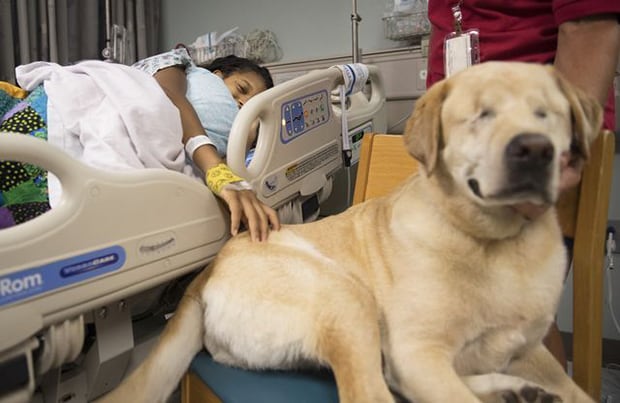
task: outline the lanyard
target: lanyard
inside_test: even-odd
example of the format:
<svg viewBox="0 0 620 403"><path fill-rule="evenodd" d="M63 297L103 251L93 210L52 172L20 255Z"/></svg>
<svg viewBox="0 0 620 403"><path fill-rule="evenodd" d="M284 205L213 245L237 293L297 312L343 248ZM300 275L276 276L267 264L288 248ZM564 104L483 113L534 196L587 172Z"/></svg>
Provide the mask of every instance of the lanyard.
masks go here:
<svg viewBox="0 0 620 403"><path fill-rule="evenodd" d="M451 8L454 20L454 30L457 36L462 34L462 15L461 6L463 2L463 0L459 0L459 2Z"/></svg>

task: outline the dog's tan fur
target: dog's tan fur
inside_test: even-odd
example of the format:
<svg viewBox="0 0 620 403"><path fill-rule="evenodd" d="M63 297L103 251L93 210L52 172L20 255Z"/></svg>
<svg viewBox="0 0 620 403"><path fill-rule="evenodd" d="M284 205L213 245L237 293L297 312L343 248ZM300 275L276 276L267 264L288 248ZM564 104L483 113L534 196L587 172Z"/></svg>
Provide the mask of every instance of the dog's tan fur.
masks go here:
<svg viewBox="0 0 620 403"><path fill-rule="evenodd" d="M552 203L557 199L560 170L559 155L571 148L585 158L601 123L600 106L569 86L552 68L529 64L496 62L475 66L435 85L418 101L404 137L407 149L423 165L420 173L386 197L372 199L341 214L309 224L289 226L271 234L267 243L253 243L245 234L228 241L211 266L194 280L154 351L124 384L107 397L110 401L162 402L173 390L194 354L204 346L221 362L248 368L291 368L319 363L332 367L336 378L341 402L362 403L394 402L388 386L415 403L525 401L524 394L533 393L538 401L553 394L554 399L569 402L591 402L543 346L541 342L556 312L567 262L554 208L532 220L522 215L518 207L528 203ZM543 189L511 191L511 180L520 176L506 168L506 148L520 134L535 134L551 143L553 155ZM478 183L477 193L471 186L472 177Z"/></svg>

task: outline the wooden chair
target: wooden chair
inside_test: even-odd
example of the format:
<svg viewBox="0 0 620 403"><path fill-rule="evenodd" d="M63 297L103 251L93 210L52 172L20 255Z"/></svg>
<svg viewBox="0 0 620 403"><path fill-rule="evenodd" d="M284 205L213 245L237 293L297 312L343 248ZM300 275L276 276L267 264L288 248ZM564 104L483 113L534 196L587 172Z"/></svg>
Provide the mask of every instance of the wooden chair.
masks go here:
<svg viewBox="0 0 620 403"><path fill-rule="evenodd" d="M601 385L602 346L603 278L604 248L608 215L608 207L613 169L615 140L613 132L603 131L592 146L590 160L584 170L580 186L573 191L564 195L558 203L558 212L561 225L565 236L574 239L573 252L573 345L572 349L573 375L575 381L595 399L600 401ZM416 163L406 152L400 135L366 134L362 144L354 197L354 204L387 193L416 169Z"/></svg>
<svg viewBox="0 0 620 403"><path fill-rule="evenodd" d="M602 310L604 241L614 153L614 138L612 132L603 132L592 146L591 160L585 168L581 185L576 191L566 195L558 204L560 219L565 235L574 238L573 266L574 286L574 302L573 372L575 380L595 399L600 399L602 348ZM353 201L354 204L385 194L391 190L417 169L417 163L406 153L401 136L367 133L362 141ZM196 361L205 360L205 353L201 353L182 381L182 402L187 403L196 402L223 403L197 373L205 366L214 366L207 358L202 365ZM322 377L320 385L333 394L335 387L333 379ZM243 381L230 383L237 388L244 388ZM303 381L315 382L314 375L308 375ZM316 401L328 402L328 398ZM301 388L310 387L304 383Z"/></svg>

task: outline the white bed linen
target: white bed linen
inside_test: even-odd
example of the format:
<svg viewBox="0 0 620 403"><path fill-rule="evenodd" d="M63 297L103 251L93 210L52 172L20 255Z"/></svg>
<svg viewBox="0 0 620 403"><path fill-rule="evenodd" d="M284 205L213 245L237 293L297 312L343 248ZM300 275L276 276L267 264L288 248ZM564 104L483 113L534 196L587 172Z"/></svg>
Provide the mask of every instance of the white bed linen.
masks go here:
<svg viewBox="0 0 620 403"><path fill-rule="evenodd" d="M68 66L45 62L37 62L17 67L16 78L22 89L31 90L43 83L48 97L48 141L83 162L98 168L114 170L149 168L161 168L173 170L197 177L192 166L186 160L181 135L182 131L179 113L153 77L139 70L123 65L91 60ZM53 207L59 201L60 189L57 178L51 177L50 182L50 202Z"/></svg>

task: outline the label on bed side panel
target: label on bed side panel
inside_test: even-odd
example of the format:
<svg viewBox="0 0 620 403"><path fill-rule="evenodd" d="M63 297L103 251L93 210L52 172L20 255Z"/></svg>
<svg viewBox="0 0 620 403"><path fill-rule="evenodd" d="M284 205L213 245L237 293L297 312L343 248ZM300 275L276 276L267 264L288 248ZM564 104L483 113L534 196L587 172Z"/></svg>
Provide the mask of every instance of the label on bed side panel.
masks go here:
<svg viewBox="0 0 620 403"><path fill-rule="evenodd" d="M0 276L0 307L10 304L77 283L114 271L122 267L126 259L125 250L118 245L106 248L32 268L22 270L8 275Z"/></svg>

